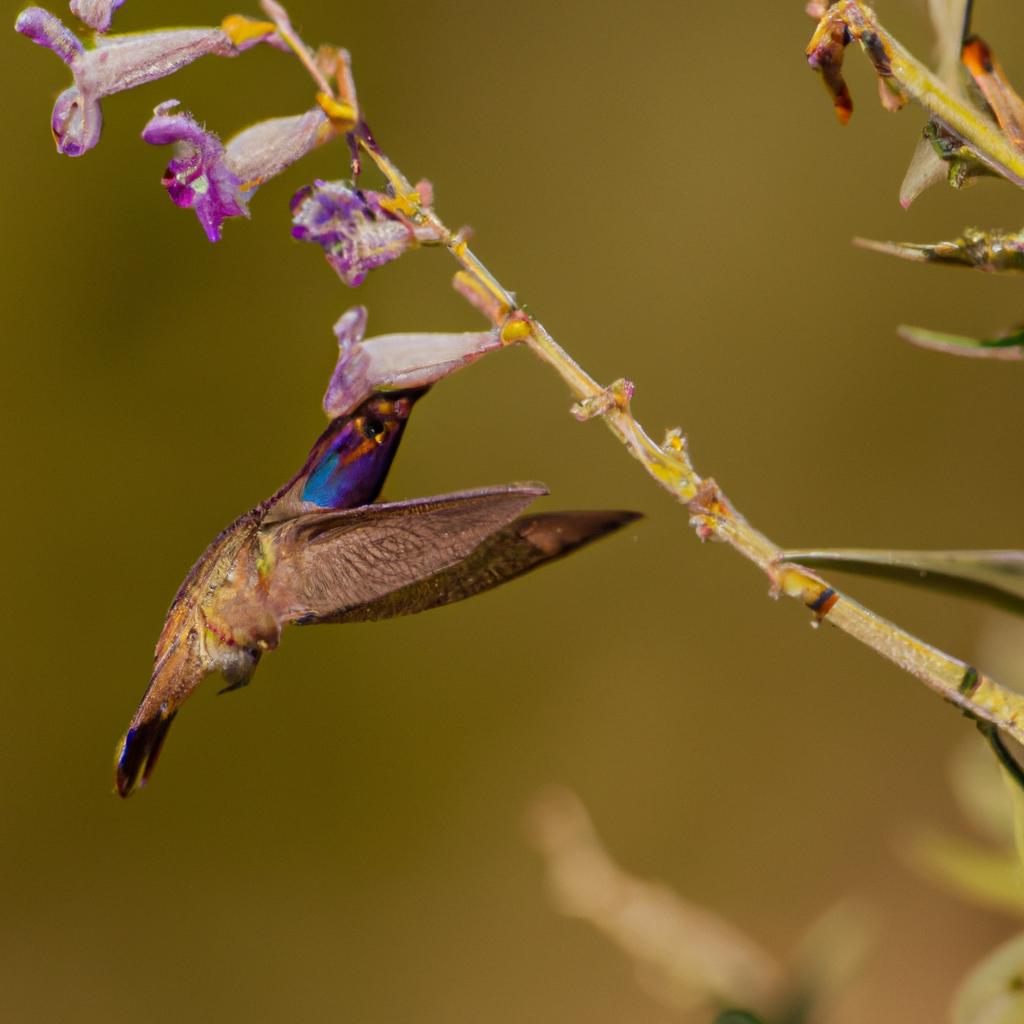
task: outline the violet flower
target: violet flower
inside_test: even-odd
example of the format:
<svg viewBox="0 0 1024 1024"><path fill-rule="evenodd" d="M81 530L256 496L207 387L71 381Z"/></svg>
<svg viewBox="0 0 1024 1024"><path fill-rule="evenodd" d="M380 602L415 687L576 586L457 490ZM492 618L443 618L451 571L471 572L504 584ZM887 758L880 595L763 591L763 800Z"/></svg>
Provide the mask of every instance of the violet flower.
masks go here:
<svg viewBox="0 0 1024 1024"><path fill-rule="evenodd" d="M194 209L211 243L220 239L222 221L227 217L248 216L247 201L240 189L240 181L227 166L222 145L218 138L204 129L186 112L175 113L176 99L159 105L141 135L146 142L157 145L178 143L178 153L169 163L161 181L176 206Z"/></svg>
<svg viewBox="0 0 1024 1024"><path fill-rule="evenodd" d="M422 242L434 242L439 240L433 228L415 226L387 208L388 197L381 193L357 189L341 181L319 181L305 187L292 198L293 238L318 244L323 248L328 262L347 286L355 287L361 284L370 270L396 259L410 248Z"/></svg>
<svg viewBox="0 0 1024 1024"><path fill-rule="evenodd" d="M102 128L102 113L99 101L104 97L166 76L207 54L234 56L259 42L277 43L273 25L228 18L224 28L205 28L162 30L109 37L98 36L94 48L88 49L51 13L39 7L28 7L18 16L15 29L36 43L53 51L72 71L75 83L59 96L54 107L51 124L58 151L69 156L80 156L98 144ZM89 14L96 13L102 3L87 4Z"/></svg>
<svg viewBox="0 0 1024 1024"><path fill-rule="evenodd" d="M102 33L108 32L113 15L123 4L126 0L70 0L70 8L73 14L84 23L96 31Z"/></svg>
<svg viewBox="0 0 1024 1024"><path fill-rule="evenodd" d="M262 183L279 173L313 148L333 137L336 131L329 118L319 107L300 115L268 119L243 130L223 145L216 136L199 125L188 112L175 112L176 100L159 105L141 135L146 142L158 145L176 143L178 152L168 165L162 181L175 205L193 208L210 241L219 241L223 219L248 215L248 201Z"/></svg>
<svg viewBox="0 0 1024 1024"><path fill-rule="evenodd" d="M355 306L340 317L334 328L339 346L338 360L323 400L324 411L330 419L349 414L375 391L399 390L430 385L502 345L499 331L452 333L404 333L384 335L364 340L367 318L366 307Z"/></svg>

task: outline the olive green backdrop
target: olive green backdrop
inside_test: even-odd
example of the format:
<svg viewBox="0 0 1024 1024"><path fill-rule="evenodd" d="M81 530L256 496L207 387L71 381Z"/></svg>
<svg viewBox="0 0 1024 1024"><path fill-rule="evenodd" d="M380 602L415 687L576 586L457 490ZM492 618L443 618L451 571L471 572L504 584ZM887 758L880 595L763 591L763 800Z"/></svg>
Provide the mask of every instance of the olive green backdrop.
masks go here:
<svg viewBox="0 0 1024 1024"><path fill-rule="evenodd" d="M523 837L522 814L541 785L560 781L580 792L614 854L628 867L721 911L782 955L826 905L851 893L878 910L879 946L836 1021L940 1021L957 978L1013 924L968 908L915 878L895 849L915 823L961 827L947 789L947 761L971 726L917 683L830 629L813 633L801 608L768 600L766 581L722 546L699 546L676 508L598 424L576 425L562 383L524 351L504 351L443 384L417 411L386 491L397 498L525 478L548 483L547 507L617 506L643 510L647 521L588 552L476 601L396 623L291 632L248 690L216 698L211 684L181 714L151 787L126 804L110 795L112 750L146 684L163 612L189 566L219 529L290 476L323 424L319 400L334 360L333 320L355 300L369 306L371 331L475 328L480 321L450 289L451 262L438 252L415 253L348 292L313 249L289 241L287 199L304 180L343 173L343 149L321 152L257 194L251 222L229 222L221 245L207 244L192 214L174 209L158 184L168 154L137 139L151 107L173 95L224 135L256 118L305 110L312 91L295 64L273 50L199 63L175 78L106 101L103 143L80 161L56 156L47 129L52 98L68 79L56 58L11 33L0 36L4 145L2 198L4 639L0 723L0 1013L6 1021L355 1021L429 1024L668 1021L615 948L549 908L539 862ZM362 102L381 141L410 175L431 178L442 217L474 226L476 249L595 376L637 381L636 412L653 432L680 424L696 461L755 523L782 543L956 547L1021 545L1020 369L917 352L894 338L897 322L991 332L1020 320L1024 295L1014 281L896 263L850 248L852 235L932 240L968 225L1019 224L1020 194L993 182L962 195L934 190L904 214L896 192L923 118L883 113L861 54L849 55L857 114L843 131L801 54L813 27L800 4L398 2L363 6L294 1L293 17L311 41L334 40L352 49ZM981 608L876 584L850 589L958 655L981 660L991 616ZM116 27L217 22L226 11L208 0L153 5L131 0ZM979 3L976 23L1023 82L1018 5ZM920 5L886 0L880 14L919 52L931 45ZM984 668L1024 678L1010 658Z"/></svg>

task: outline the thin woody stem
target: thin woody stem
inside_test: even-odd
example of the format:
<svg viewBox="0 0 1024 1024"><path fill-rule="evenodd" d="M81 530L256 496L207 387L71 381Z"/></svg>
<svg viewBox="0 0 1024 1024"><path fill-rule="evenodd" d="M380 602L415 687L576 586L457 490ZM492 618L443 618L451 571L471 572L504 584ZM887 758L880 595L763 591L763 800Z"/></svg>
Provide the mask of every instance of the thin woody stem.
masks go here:
<svg viewBox="0 0 1024 1024"><path fill-rule="evenodd" d="M759 567L771 579L773 591L799 600L821 621L826 620L916 677L972 717L990 723L1024 743L1024 697L1005 688L967 664L927 644L838 591L814 573L784 561L781 548L749 524L731 505L712 479L701 477L692 466L682 434L671 430L662 446L654 442L630 411L631 384L623 381L604 389L562 348L542 323L524 313L510 291L501 284L458 234L452 232L411 186L407 177L378 147L360 139L361 146L390 184L400 208L418 226L430 227L458 263L474 304L493 318L507 343L524 343L544 362L559 374L578 403L572 410L579 420L599 416L650 476L687 508L699 537L724 541ZM1015 156L1024 181L1024 154ZM264 0L264 7L269 13L273 0Z"/></svg>
<svg viewBox="0 0 1024 1024"><path fill-rule="evenodd" d="M330 84L317 65L312 53L292 26L286 10L275 0L261 0L261 7L276 26L277 34L299 60L317 84L320 92L331 96L335 95Z"/></svg>
<svg viewBox="0 0 1024 1024"><path fill-rule="evenodd" d="M680 436L672 432L663 446L656 445L630 411L628 401L612 396L581 368L540 322L529 317L526 342L540 359L558 372L579 404L590 404L615 435L658 483L688 508L700 536L725 541L767 573L777 591L802 601L819 619L823 618L913 675L965 712L1000 727L1024 743L1024 699L966 664L929 645L830 586L817 575L782 561L782 549L753 527L733 509L713 481L702 479L693 467ZM504 288L468 247L454 236L433 210L421 207L411 191L400 198L412 201L417 213L436 230L463 270L516 310L510 291ZM366 149L392 185L407 180L384 154Z"/></svg>

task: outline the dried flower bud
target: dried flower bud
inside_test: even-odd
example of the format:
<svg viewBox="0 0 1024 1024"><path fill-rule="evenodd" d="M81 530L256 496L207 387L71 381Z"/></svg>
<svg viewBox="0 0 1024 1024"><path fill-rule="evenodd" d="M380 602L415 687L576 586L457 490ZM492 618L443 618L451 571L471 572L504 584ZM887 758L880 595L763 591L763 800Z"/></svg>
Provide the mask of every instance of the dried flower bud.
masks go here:
<svg viewBox="0 0 1024 1024"><path fill-rule="evenodd" d="M324 250L328 262L344 283L352 287L360 285L370 270L396 259L410 248L422 242L437 241L436 231L429 227L417 227L388 208L392 201L381 193L357 189L341 181L318 181L298 192L292 199L293 226L292 233L295 238L319 244Z"/></svg>
<svg viewBox="0 0 1024 1024"><path fill-rule="evenodd" d="M98 101L104 97L167 76L205 55L234 56L261 41L276 43L273 26L266 22L262 35L247 34L239 39L220 28L173 29L97 38L94 48L88 49L53 15L41 8L30 6L19 15L15 28L38 44L52 50L72 71L75 83L59 96L54 109L51 124L58 151L69 156L80 156L98 144L102 127L102 112ZM83 6L91 15L106 5L97 1Z"/></svg>
<svg viewBox="0 0 1024 1024"><path fill-rule="evenodd" d="M15 31L25 35L35 43L51 50L66 64L70 65L84 53L84 47L75 35L56 17L44 9L36 7L30 7L21 12L16 22Z"/></svg>
<svg viewBox="0 0 1024 1024"><path fill-rule="evenodd" d="M337 133L326 114L319 106L303 114L267 119L244 129L227 141L226 158L230 168L243 184L243 189L250 194L262 183L279 174L311 150L334 137Z"/></svg>
<svg viewBox="0 0 1024 1024"><path fill-rule="evenodd" d="M96 31L102 33L108 32L113 15L123 4L126 0L70 0L70 8L73 14L84 23Z"/></svg>
<svg viewBox="0 0 1024 1024"><path fill-rule="evenodd" d="M364 340L367 316L365 307L357 306L346 311L333 327L340 346L338 360L323 401L324 411L330 419L348 414L375 391L399 390L428 386L489 352L502 347L497 331L456 333L405 333L384 335Z"/></svg>

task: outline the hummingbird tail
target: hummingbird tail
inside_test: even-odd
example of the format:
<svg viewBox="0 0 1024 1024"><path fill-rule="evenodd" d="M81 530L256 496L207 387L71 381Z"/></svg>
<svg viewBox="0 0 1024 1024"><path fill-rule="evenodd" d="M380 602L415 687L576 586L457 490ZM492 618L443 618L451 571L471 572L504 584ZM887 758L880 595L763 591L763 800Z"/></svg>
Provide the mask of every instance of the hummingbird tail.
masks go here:
<svg viewBox="0 0 1024 1024"><path fill-rule="evenodd" d="M115 786L120 797L127 797L146 783L153 771L178 707L200 683L206 674L193 631L181 638L166 627L158 645L156 665L147 690L118 748L115 761Z"/></svg>
<svg viewBox="0 0 1024 1024"><path fill-rule="evenodd" d="M168 715L145 721L131 727L121 741L116 756L115 770L116 790L121 797L128 797L138 788L145 785L156 764L167 734L177 712L173 711Z"/></svg>

